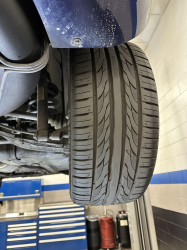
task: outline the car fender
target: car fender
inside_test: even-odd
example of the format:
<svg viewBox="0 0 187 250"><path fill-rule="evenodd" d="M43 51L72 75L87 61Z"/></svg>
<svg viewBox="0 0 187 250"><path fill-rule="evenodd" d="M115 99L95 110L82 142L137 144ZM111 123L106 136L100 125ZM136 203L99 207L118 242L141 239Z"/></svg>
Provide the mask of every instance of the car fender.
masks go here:
<svg viewBox="0 0 187 250"><path fill-rule="evenodd" d="M151 0L78 0L80 1L74 0L33 0L39 13L53 47L60 48L75 48L73 47L91 48L115 46L128 41L140 34L146 26L149 19L151 6Z"/></svg>

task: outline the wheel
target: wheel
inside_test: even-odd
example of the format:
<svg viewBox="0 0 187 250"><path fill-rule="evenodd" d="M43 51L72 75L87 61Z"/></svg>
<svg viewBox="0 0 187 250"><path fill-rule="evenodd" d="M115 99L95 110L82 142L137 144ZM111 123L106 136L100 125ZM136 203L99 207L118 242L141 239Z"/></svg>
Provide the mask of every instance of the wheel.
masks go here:
<svg viewBox="0 0 187 250"><path fill-rule="evenodd" d="M132 202L142 196L149 184L153 173L157 154L159 130L159 120L158 101L156 87L152 69L146 56L142 50L137 46L130 43L126 43L116 47L95 49L75 49L71 51L70 117L70 191L72 202L82 205L106 205Z"/></svg>

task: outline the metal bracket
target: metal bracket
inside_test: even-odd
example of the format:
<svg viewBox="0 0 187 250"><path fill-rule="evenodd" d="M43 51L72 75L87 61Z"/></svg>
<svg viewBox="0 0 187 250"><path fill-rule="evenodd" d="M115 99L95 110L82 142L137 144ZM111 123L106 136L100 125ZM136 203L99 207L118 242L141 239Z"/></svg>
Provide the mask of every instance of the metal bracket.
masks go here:
<svg viewBox="0 0 187 250"><path fill-rule="evenodd" d="M38 83L37 94L37 133L36 133L38 142L39 141L48 141L48 104L47 85L47 71L45 67L41 72L40 79Z"/></svg>
<svg viewBox="0 0 187 250"><path fill-rule="evenodd" d="M49 139L52 140L58 141L62 139L62 138L66 138L66 137L68 134L68 126L66 126L62 128L54 131L49 134Z"/></svg>

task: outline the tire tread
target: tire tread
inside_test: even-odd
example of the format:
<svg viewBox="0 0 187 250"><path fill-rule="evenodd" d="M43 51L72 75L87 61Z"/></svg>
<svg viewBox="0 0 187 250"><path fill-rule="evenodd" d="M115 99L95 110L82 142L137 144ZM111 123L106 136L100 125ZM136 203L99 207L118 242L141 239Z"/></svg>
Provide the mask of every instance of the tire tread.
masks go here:
<svg viewBox="0 0 187 250"><path fill-rule="evenodd" d="M123 126L121 152L118 153L121 158L120 172L117 181L117 188L112 190L110 186L111 180L116 177L112 173L112 168L111 159L115 153L113 149L113 141L114 127L112 118L114 114L114 104L112 94L113 89L111 83L111 71L108 53L109 49L75 49L72 53L72 75L70 113L70 137L71 157L70 161L71 175L71 197L74 202L81 205L96 205L128 203L138 199L145 191L151 179L156 161L158 145L159 129L159 113L157 91L153 73L149 62L144 52L137 45L130 43L115 46L116 59L119 64L121 84L121 105L123 113L119 121ZM112 199L108 199L112 192Z"/></svg>

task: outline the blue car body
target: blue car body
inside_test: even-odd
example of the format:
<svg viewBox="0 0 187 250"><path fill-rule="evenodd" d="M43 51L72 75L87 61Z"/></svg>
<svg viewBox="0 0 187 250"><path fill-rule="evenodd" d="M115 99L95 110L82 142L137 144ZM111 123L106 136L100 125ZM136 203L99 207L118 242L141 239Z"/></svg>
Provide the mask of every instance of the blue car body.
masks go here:
<svg viewBox="0 0 187 250"><path fill-rule="evenodd" d="M73 47L91 48L115 46L130 40L142 32L148 22L151 4L151 0L33 0L42 20L50 40L51 44L54 48L75 48Z"/></svg>

